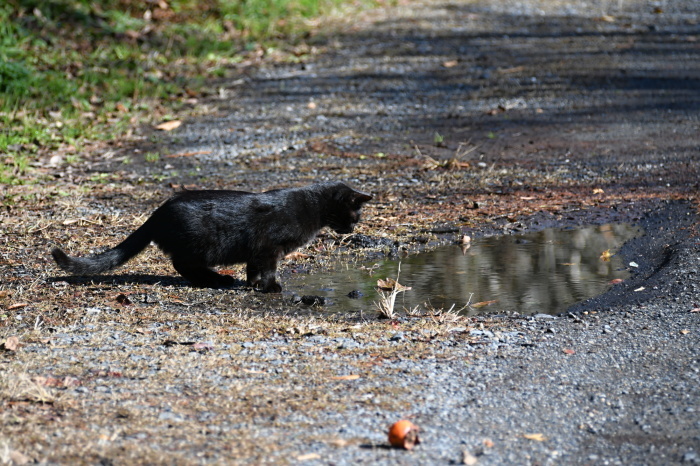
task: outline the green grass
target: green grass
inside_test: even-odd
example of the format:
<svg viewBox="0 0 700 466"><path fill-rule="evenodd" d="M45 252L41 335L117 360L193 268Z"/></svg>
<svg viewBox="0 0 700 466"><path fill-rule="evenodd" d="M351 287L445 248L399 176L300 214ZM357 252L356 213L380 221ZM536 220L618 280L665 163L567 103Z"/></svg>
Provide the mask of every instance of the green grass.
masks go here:
<svg viewBox="0 0 700 466"><path fill-rule="evenodd" d="M163 116L176 114L190 95L197 95L207 80L224 76L226 67L242 59L244 52L304 38L310 29L305 20L327 12L343 0L172 0L157 2L134 0L6 0L0 4L0 183L22 182L32 160L68 144L79 148L87 140L118 138L134 125L154 122Z"/></svg>

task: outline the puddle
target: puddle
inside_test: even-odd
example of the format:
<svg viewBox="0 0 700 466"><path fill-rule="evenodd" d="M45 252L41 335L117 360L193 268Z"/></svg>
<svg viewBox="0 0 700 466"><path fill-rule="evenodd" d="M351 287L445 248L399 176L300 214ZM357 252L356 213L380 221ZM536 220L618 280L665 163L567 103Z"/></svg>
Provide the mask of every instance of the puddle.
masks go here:
<svg viewBox="0 0 700 466"><path fill-rule="evenodd" d="M431 252L416 254L402 259L399 282L412 289L397 295L395 309L423 307L427 301L432 307L447 309L454 304L456 309L472 304L463 310L463 314L476 314L482 312L516 311L523 314L545 313L552 314L560 313L573 304L600 294L608 289L612 279L626 279L629 275L619 257L613 255L607 263L600 258L602 252L608 250L614 254L624 242L642 233L638 227L624 224L611 224L570 229L549 229L532 233L474 239L467 250L455 245L445 246ZM376 290L377 278L396 278L399 260L387 260L347 266L347 270L296 278L288 281L289 290L304 295L318 295L326 298L325 310L332 311L355 311L376 312L374 303L379 297ZM359 290L360 298L352 299L348 294ZM371 275L361 267L373 270Z"/></svg>

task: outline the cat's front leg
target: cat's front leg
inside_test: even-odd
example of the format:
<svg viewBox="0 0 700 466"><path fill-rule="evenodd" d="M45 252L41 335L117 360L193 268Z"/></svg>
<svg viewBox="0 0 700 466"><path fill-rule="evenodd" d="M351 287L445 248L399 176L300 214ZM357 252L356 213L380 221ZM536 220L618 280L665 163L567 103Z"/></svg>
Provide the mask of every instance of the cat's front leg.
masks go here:
<svg viewBox="0 0 700 466"><path fill-rule="evenodd" d="M253 259L247 263L247 280L249 285L266 293L278 293L282 291L281 285L277 282L276 277L277 260L274 258L267 257L265 258L257 258Z"/></svg>

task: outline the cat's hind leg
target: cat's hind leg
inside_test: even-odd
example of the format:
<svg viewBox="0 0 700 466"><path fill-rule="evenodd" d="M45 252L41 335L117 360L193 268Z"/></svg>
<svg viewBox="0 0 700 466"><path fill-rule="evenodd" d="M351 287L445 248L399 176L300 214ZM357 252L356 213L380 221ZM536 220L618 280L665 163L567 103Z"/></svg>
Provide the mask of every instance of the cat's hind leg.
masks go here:
<svg viewBox="0 0 700 466"><path fill-rule="evenodd" d="M194 286L215 288L228 287L234 285L235 281L233 277L226 275L221 275L205 266L192 264L186 262L173 260L173 265L177 272L192 283Z"/></svg>

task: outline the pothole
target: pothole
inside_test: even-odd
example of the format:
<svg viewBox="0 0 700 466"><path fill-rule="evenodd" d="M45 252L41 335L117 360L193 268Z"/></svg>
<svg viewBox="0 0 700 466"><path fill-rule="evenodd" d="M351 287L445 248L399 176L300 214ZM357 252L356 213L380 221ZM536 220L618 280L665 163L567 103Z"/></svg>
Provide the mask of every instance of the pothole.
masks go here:
<svg viewBox="0 0 700 466"><path fill-rule="evenodd" d="M322 296L325 301L324 308L330 311L374 311L379 297L377 290L377 279L396 278L400 266L399 283L412 289L397 294L395 310L420 308L425 309L462 309L464 314L511 311L527 314L543 313L554 314L562 312L575 303L599 295L612 286L613 281L627 279L629 273L616 251L628 240L641 234L641 228L626 224L608 224L568 229L550 229L518 235L497 236L473 239L468 245L449 245L429 252L412 255L399 260L388 260L351 265L345 270L299 277L288 281L288 290L300 294Z"/></svg>

